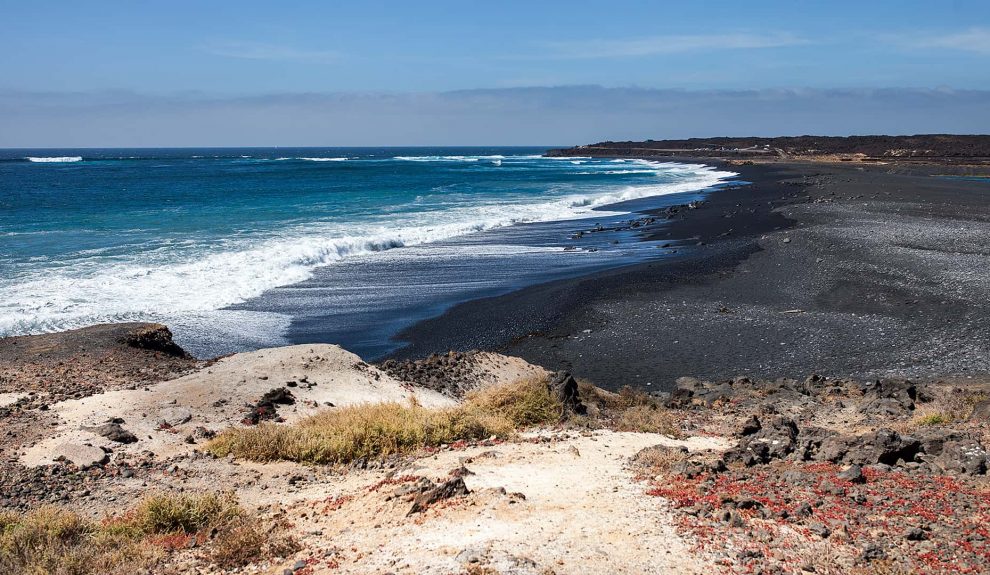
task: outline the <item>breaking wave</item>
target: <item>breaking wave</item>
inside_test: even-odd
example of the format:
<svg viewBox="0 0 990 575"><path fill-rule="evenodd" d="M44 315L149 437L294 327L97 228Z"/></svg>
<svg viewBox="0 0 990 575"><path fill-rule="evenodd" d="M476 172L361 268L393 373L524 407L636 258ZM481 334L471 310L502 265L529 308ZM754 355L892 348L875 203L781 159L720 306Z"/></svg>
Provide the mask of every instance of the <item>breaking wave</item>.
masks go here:
<svg viewBox="0 0 990 575"><path fill-rule="evenodd" d="M519 223L556 221L581 218L604 206L627 200L706 189L736 174L701 165L630 161L638 170L671 176L655 184L604 187L580 193L536 195L511 199L495 196L480 198L474 203L399 214L387 214L365 221L307 223L288 227L267 238L232 239L218 246L193 247L170 254L168 260L157 260L140 253L110 260L82 260L60 267L32 271L3 286L3 297L0 301L0 336L65 329L109 321L154 320L162 314L193 314L224 308L258 296L275 287L297 283L310 278L314 270L348 257L386 252L393 249L424 244ZM394 158L412 161L476 161L483 158L494 161L512 157L502 156L420 156ZM307 161L343 161L347 158L292 158ZM79 161L49 158L40 161Z"/></svg>
<svg viewBox="0 0 990 575"><path fill-rule="evenodd" d="M84 159L80 156L63 156L61 157L26 157L25 159L30 162L41 163L65 163L78 162Z"/></svg>

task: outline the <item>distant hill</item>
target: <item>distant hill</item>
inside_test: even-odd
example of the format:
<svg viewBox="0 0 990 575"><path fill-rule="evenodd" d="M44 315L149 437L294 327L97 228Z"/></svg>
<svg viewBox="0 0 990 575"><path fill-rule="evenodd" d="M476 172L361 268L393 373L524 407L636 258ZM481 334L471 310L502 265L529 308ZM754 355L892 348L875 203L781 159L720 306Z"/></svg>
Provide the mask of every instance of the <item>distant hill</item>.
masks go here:
<svg viewBox="0 0 990 575"><path fill-rule="evenodd" d="M929 161L952 163L990 163L990 135L965 135L931 134L929 135L895 136L874 135L841 137L831 136L759 137L726 137L614 142L610 141L564 149L552 150L546 155L553 156L697 157L751 158L776 158L836 159L846 161Z"/></svg>

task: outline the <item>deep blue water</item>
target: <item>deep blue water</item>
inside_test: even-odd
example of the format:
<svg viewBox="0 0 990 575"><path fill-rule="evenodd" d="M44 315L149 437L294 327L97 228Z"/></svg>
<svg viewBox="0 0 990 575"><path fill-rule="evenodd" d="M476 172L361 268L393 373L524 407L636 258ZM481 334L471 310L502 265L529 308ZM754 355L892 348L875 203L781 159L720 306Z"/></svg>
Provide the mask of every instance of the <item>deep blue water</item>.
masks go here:
<svg viewBox="0 0 990 575"><path fill-rule="evenodd" d="M170 324L180 342L201 356L290 342L331 340L370 358L395 348L389 338L396 330L466 299L503 292L523 285L658 256L659 249L602 235L576 243L568 237L581 226L621 219L633 208L661 205L671 194L696 193L732 175L699 165L581 158L541 158L544 148L271 148L225 149L0 150L0 336L59 330L107 321L152 320Z"/></svg>

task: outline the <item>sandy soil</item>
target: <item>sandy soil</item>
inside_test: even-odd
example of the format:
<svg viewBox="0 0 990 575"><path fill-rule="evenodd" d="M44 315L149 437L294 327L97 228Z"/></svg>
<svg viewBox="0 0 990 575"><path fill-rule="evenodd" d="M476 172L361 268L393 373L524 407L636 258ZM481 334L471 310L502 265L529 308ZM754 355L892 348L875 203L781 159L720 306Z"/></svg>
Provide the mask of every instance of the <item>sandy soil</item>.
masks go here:
<svg viewBox="0 0 990 575"><path fill-rule="evenodd" d="M196 429L215 431L240 424L249 406L273 388L285 387L297 398L294 405L279 406L278 415L289 423L321 409L366 402L415 400L428 408L453 405L456 399L396 380L335 345L301 345L233 355L176 380L107 391L51 404L47 412L51 432L19 453L19 464L29 467L49 465L70 446L108 454L73 499L64 503L96 518L113 513L153 491L235 491L245 507L288 521L303 550L287 560L249 566L247 572L280 573L304 560L309 573L448 573L471 572L528 573L705 573L708 567L674 531L673 511L660 499L646 495L646 485L628 467L629 458L645 447L661 444L686 447L694 451L725 448L723 440L697 437L681 441L650 433L533 431L512 442L488 441L475 446L445 446L435 453L375 469L333 469L288 463L259 464L211 457L198 451L202 440ZM466 368L487 384L506 383L547 373L519 359L482 352ZM409 513L415 493L408 486L428 479L440 485L460 468L468 493L432 504L421 513ZM137 437L135 443L120 443L99 435L95 428L112 420ZM207 570L192 552L175 556L170 568ZM1 399L17 400L13 391Z"/></svg>
<svg viewBox="0 0 990 575"><path fill-rule="evenodd" d="M655 445L684 446L693 451L726 447L721 439L696 437L681 441L655 434L600 431L586 434L530 434L522 442L443 451L435 456L417 460L412 467L393 474L390 481L384 473L353 473L327 489L328 498L299 501L286 509L286 516L295 523L305 549L286 565L302 558L310 564L313 573L460 573L472 568L501 573L706 573L710 568L675 532L672 512L661 499L646 495L644 484L635 480L626 462L641 449ZM471 473L463 478L470 494L438 503L421 514L408 515L411 498L396 495L416 479L423 476L440 483L463 464Z"/></svg>
<svg viewBox="0 0 990 575"><path fill-rule="evenodd" d="M455 401L432 390L416 389L366 364L357 356L333 345L300 345L258 351L231 356L195 373L148 387L110 391L83 398L59 402L50 408L61 421L48 437L27 449L21 459L22 464L33 466L52 463L65 444L84 444L112 450L116 454L152 451L158 458L169 458L193 450L185 438L199 428L215 431L240 424L250 406L271 389L285 387L296 399L295 404L281 407L277 413L288 423L327 407L369 402L407 402L413 399L427 407L451 406ZM524 362L500 362L489 355L477 369L493 373L492 381L511 380L523 373L540 372L521 368ZM93 430L113 418L123 419L122 427L140 439L132 444L122 444L100 436Z"/></svg>

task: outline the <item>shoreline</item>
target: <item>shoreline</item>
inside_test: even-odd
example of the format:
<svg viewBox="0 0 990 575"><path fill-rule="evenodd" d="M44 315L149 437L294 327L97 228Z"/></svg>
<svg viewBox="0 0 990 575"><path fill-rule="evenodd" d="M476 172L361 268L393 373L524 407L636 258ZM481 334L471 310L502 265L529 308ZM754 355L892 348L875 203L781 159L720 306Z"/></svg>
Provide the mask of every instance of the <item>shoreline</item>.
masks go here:
<svg viewBox="0 0 990 575"><path fill-rule="evenodd" d="M762 377L822 374L868 378L900 376L919 378L959 376L990 372L990 318L980 302L990 298L990 281L967 272L990 266L990 245L978 239L990 237L990 209L980 193L990 194L985 182L932 176L946 173L947 166L830 164L817 162L725 163L717 159L693 159L736 171L751 185L709 192L704 206L660 229L665 238L691 238L699 246L683 240L675 260L643 263L529 287L501 296L463 303L403 331L398 337L410 344L389 357L406 359L446 350L493 349L551 369L567 369L611 390L626 385L655 390L671 389L675 379L685 375L723 379L742 372ZM941 291L951 287L949 299Z"/></svg>
<svg viewBox="0 0 990 575"><path fill-rule="evenodd" d="M660 181L657 195L614 201L624 191L623 184L616 184L600 191L609 201L573 218L517 223L418 245L406 246L383 257L357 255L314 269L309 279L268 290L265 294L225 309L235 311L275 313L288 318L281 338L285 344L326 343L343 345L369 361L384 361L404 345L394 337L414 324L436 317L455 305L502 295L549 281L581 277L596 271L667 258L670 250L656 249L630 237L643 230L668 225L667 217L690 203L700 202L712 189L737 183L737 173L721 174L717 184ZM716 167L706 164L696 172L722 172ZM378 301L375 307L361 306L362 301L372 299ZM358 284L343 278L364 278L370 284ZM686 191L668 191L668 186L693 188ZM649 187L637 182L629 188ZM374 287L373 296L363 292Z"/></svg>

